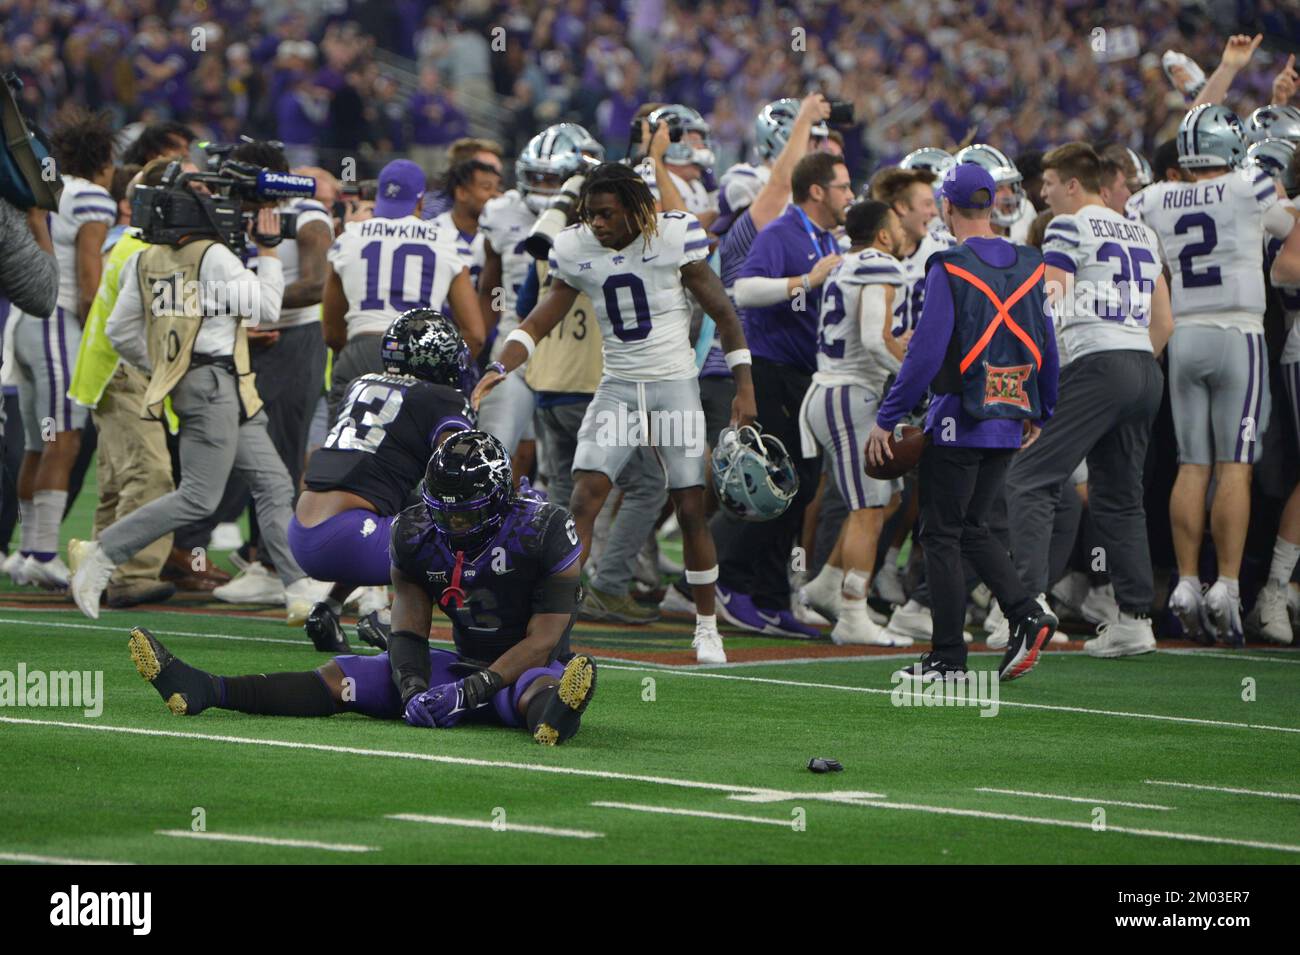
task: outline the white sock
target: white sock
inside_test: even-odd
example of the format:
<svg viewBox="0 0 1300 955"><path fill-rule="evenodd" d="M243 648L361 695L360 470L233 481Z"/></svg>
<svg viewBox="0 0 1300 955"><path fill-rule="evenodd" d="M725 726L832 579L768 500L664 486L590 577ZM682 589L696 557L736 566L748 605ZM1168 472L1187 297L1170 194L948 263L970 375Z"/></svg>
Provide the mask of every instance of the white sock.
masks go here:
<svg viewBox="0 0 1300 955"><path fill-rule="evenodd" d="M846 573L841 569L835 567L825 562L815 578L806 585L812 589L836 592L840 590Z"/></svg>
<svg viewBox="0 0 1300 955"><path fill-rule="evenodd" d="M1276 581L1285 586L1290 580L1296 566L1300 559L1300 544L1293 544L1279 536L1276 540L1273 552L1273 557L1269 577L1270 581Z"/></svg>
<svg viewBox="0 0 1300 955"><path fill-rule="evenodd" d="M33 503L36 519L35 537L33 550L37 553L57 554L59 547L59 532L68 494L67 490L43 490L33 493Z"/></svg>
<svg viewBox="0 0 1300 955"><path fill-rule="evenodd" d="M20 499L18 503L19 507L20 527L20 553L29 554L35 549L36 531L36 514L34 502L29 499Z"/></svg>
<svg viewBox="0 0 1300 955"><path fill-rule="evenodd" d="M1179 581L1180 586L1184 581L1191 586L1197 594L1200 594L1202 590L1202 585L1198 577L1194 576L1189 577L1181 577Z"/></svg>
<svg viewBox="0 0 1300 955"><path fill-rule="evenodd" d="M865 600L869 580L869 576L856 571L849 571L843 576L842 595L846 603L850 602L859 603Z"/></svg>
<svg viewBox="0 0 1300 955"><path fill-rule="evenodd" d="M717 628L717 620L716 615L705 615L697 613L696 629L704 628L716 632Z"/></svg>
<svg viewBox="0 0 1300 955"><path fill-rule="evenodd" d="M896 546L891 546L887 551L881 571L883 573L896 572L898 568L898 562L900 555L900 548Z"/></svg>

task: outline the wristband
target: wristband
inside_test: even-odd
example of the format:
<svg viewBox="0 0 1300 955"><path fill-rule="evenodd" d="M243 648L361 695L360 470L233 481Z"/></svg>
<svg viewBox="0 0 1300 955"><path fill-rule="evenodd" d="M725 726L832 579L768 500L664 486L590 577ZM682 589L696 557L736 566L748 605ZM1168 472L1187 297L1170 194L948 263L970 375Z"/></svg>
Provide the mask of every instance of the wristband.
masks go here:
<svg viewBox="0 0 1300 955"><path fill-rule="evenodd" d="M733 369L738 365L748 365L752 364L751 351L746 348L742 348L727 352L724 357L727 365L729 369Z"/></svg>
<svg viewBox="0 0 1300 955"><path fill-rule="evenodd" d="M495 372L504 377L507 373L503 364L499 361L494 361L489 364L486 370Z"/></svg>
<svg viewBox="0 0 1300 955"><path fill-rule="evenodd" d="M807 292L811 291L811 283L810 274L804 274L801 278L801 285L804 291Z"/></svg>
<svg viewBox="0 0 1300 955"><path fill-rule="evenodd" d="M532 337L526 332L520 328L516 328L505 339L506 343L515 341L522 345L527 351L528 358L532 357L536 344Z"/></svg>

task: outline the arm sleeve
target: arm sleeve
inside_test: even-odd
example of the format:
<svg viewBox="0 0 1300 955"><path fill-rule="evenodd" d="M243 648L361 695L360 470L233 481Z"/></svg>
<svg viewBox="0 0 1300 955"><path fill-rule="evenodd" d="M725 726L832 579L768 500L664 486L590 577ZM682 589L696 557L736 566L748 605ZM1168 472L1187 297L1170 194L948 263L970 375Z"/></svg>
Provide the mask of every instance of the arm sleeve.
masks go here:
<svg viewBox="0 0 1300 955"><path fill-rule="evenodd" d="M58 277L56 259L38 246L28 227L24 214L6 200L0 199L0 292L25 313L38 316L48 316L54 312L57 299Z"/></svg>
<svg viewBox="0 0 1300 955"><path fill-rule="evenodd" d="M1263 223L1265 230L1268 234L1277 238L1284 238L1288 236L1297 221L1287 210L1287 206L1279 202L1275 202L1264 212Z"/></svg>
<svg viewBox="0 0 1300 955"><path fill-rule="evenodd" d="M930 267L925 280L925 294L923 310L892 389L878 412L877 424L885 430L891 430L920 399L940 369L952 335L954 319L951 291L943 267Z"/></svg>
<svg viewBox="0 0 1300 955"><path fill-rule="evenodd" d="M581 555L581 543L577 533L574 518L564 507L554 506L543 534L541 563L547 576L556 574L571 566Z"/></svg>
<svg viewBox="0 0 1300 955"><path fill-rule="evenodd" d="M865 349L872 354L877 354L885 351L882 338L882 330L879 319L883 313L886 299L886 284L871 284L863 287L859 299L858 325L860 337Z"/></svg>
<svg viewBox="0 0 1300 955"><path fill-rule="evenodd" d="M234 289L244 285L257 287L257 292L246 315L242 310L246 293L228 295L228 300L238 311L238 317L244 317L254 326L264 323L273 323L279 319L284 288L282 265L278 258L259 256L257 271L245 267L225 245L214 244L203 258L201 269L204 281L212 283L224 283L227 288Z"/></svg>
<svg viewBox="0 0 1300 955"><path fill-rule="evenodd" d="M118 295L112 311L106 320L105 331L109 340L120 356L130 364L140 369L149 370L145 310L140 296L139 283L135 278L139 252L129 257L122 267L120 274Z"/></svg>
<svg viewBox="0 0 1300 955"><path fill-rule="evenodd" d="M788 290L788 278L780 277L749 276L737 279L733 288L736 304L742 308L762 307L784 302L789 298Z"/></svg>

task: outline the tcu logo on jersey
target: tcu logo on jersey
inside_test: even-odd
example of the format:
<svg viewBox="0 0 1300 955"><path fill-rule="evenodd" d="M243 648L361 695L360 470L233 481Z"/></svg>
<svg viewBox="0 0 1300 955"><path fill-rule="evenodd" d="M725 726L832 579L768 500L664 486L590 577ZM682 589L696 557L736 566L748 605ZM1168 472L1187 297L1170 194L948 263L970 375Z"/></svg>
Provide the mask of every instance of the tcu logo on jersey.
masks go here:
<svg viewBox="0 0 1300 955"><path fill-rule="evenodd" d="M1003 404L1029 410L1030 406L1029 398L1024 387L1032 368L1030 364L1002 367L989 365L986 361L985 366L985 394L983 403L985 407L996 404Z"/></svg>

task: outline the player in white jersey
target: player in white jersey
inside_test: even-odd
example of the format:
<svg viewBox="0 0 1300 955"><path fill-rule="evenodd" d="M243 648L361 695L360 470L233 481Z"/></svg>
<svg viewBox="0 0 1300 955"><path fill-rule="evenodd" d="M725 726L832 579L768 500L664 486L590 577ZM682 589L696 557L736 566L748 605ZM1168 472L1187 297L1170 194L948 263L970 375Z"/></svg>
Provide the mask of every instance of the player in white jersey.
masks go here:
<svg viewBox="0 0 1300 955"><path fill-rule="evenodd" d="M1086 648L1095 657L1117 657L1149 652L1156 647L1149 616L1154 595L1143 500L1142 473L1153 423L1161 401L1164 380L1156 359L1172 331L1168 288L1162 273L1158 243L1152 230L1107 207L1100 196L1102 161L1090 145L1076 141L1053 150L1043 157L1043 196L1054 215L1047 227L1042 247L1047 291L1053 314L1062 366L1057 409L1037 440L1014 457L1006 478L1006 496L1017 570L1032 593L1044 594L1049 587L1050 543L1059 496L1081 462L1088 463L1089 503L1099 538L1105 549L1119 613Z"/></svg>
<svg viewBox="0 0 1300 955"><path fill-rule="evenodd" d="M118 210L108 188L112 180L113 131L107 114L91 116L74 112L73 119L53 135L52 144L57 169L64 179L58 210L49 216L49 228L58 268L58 291L55 311L50 316L23 315L13 330L14 354L26 448L18 476L18 496L24 543L20 552L31 558L23 564L23 576L30 582L53 588L66 587L70 572L59 557L59 530L68 497L69 479L77 457L88 409L72 401L67 392L85 321L96 294L102 269L101 251L109 229L116 223Z"/></svg>
<svg viewBox="0 0 1300 955"><path fill-rule="evenodd" d="M697 217L707 230L711 228L720 211L717 186L711 186L708 179L714 158L709 139L709 128L698 112L686 106L671 104L655 110L647 118L651 134L662 123L681 126L683 132L680 139L667 147L663 159L670 177L688 212ZM660 198L653 161L647 156L637 167L637 171L646 183L657 203Z"/></svg>
<svg viewBox="0 0 1300 955"><path fill-rule="evenodd" d="M655 213L653 196L638 175L627 166L607 162L587 175L577 209L578 223L557 235L549 264L551 288L520 327L510 334L498 362L488 369L474 394L475 404L530 355L535 342L546 335L572 307L579 293L587 293L596 309L603 339L604 375L583 419L574 460L575 486L570 506L583 541L584 556L589 550L592 527L616 477L637 446L650 443L660 457L683 536L685 563L698 610L694 643L700 663L726 661L715 618L716 555L705 517L706 444L693 352L689 339L688 289L720 326L737 387L732 420L749 425L756 414L749 355L739 320L718 278L707 266L708 238L697 218L685 212Z"/></svg>
<svg viewBox="0 0 1300 955"><path fill-rule="evenodd" d="M830 637L837 644L910 645L912 639L885 634L867 615L866 598L886 513L902 483L872 479L865 474L864 445L880 403L887 378L899 368L900 361L885 342L892 339L893 303L908 286L894 252L908 240L896 214L885 202L864 199L848 209L845 224L852 246L824 285L819 321L817 367L803 403L801 429L804 457L814 457L824 449L829 457L828 469L849 511L834 548L816 577L800 590L798 599L836 622Z"/></svg>
<svg viewBox="0 0 1300 955"><path fill-rule="evenodd" d="M1204 104L1188 112L1180 126L1176 145L1185 181L1157 183L1139 192L1134 208L1141 219L1155 231L1172 274L1172 303L1176 326L1169 348L1170 391L1180 465L1169 507L1180 579L1169 604L1190 633L1203 626L1211 635L1237 645L1243 639L1237 578L1249 522L1251 470L1269 414L1269 391L1263 325L1265 302L1263 263L1265 233L1285 238L1296 221L1280 202L1269 174L1255 166L1241 166L1247 147L1238 118L1223 106ZM1212 472L1216 480L1211 520L1219 577L1202 598L1197 568L1205 524L1205 502Z"/></svg>
<svg viewBox="0 0 1300 955"><path fill-rule="evenodd" d="M1294 640L1288 610L1291 581L1300 558L1300 482L1292 488L1281 517L1267 583L1258 596L1248 622L1248 630L1272 642L1289 644ZM1295 229L1285 243L1275 238L1269 240L1266 255L1274 287L1284 314L1287 333L1279 363L1279 371L1284 381L1288 415L1300 441L1300 229ZM1284 184L1294 193L1300 184L1300 150L1295 150L1286 172ZM1293 210L1297 208L1296 199L1283 200Z"/></svg>
<svg viewBox="0 0 1300 955"><path fill-rule="evenodd" d="M348 224L330 249L322 313L325 341L337 353L329 399L332 419L349 383L360 375L384 371L380 347L385 330L401 313L419 307L445 311L449 302L457 324L473 355L483 348L485 335L476 293L457 246L457 235L445 226L417 218L426 182L422 170L410 160L393 160L380 172L374 218Z"/></svg>

